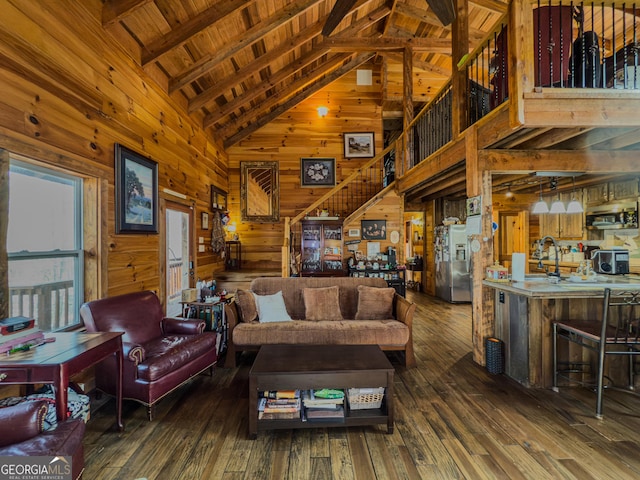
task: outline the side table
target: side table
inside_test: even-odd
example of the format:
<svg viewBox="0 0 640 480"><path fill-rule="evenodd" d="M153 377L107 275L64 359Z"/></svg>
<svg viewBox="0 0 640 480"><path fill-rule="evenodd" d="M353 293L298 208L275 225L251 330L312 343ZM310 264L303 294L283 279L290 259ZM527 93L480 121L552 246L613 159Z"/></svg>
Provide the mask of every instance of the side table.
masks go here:
<svg viewBox="0 0 640 480"><path fill-rule="evenodd" d="M238 240L234 240L230 241L226 241L226 251L225 270L237 270L241 269L242 259L242 255L241 242Z"/></svg>

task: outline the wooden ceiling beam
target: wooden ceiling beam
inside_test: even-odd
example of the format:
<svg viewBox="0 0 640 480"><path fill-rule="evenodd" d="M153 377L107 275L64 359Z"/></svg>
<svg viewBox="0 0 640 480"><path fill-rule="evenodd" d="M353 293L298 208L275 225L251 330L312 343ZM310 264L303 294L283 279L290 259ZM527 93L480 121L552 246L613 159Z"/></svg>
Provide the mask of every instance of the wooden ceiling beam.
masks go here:
<svg viewBox="0 0 640 480"><path fill-rule="evenodd" d="M341 52L376 51L378 52L391 51L401 52L407 47L417 52L425 51L432 53L450 54L452 46L451 39L442 39L429 37L425 38L414 37L412 38L392 37L378 38L343 38L329 37L324 40L323 44L330 47L332 51Z"/></svg>
<svg viewBox="0 0 640 480"><path fill-rule="evenodd" d="M153 0L105 0L102 9L102 23L103 27L109 26L121 20L131 14L136 10L148 4L153 2Z"/></svg>
<svg viewBox="0 0 640 480"><path fill-rule="evenodd" d="M141 61L142 67L156 61L162 55L172 50L181 46L192 38L192 37L224 20L228 16L236 12L255 4L257 0L227 0L224 2L218 3L178 26L162 37L155 40L143 48Z"/></svg>
<svg viewBox="0 0 640 480"><path fill-rule="evenodd" d="M276 106L278 102L286 101L288 98L297 96L297 92L307 88L324 75L326 75L333 70L338 68L353 55L341 53L335 55L316 67L305 75L300 77L295 81L289 84L279 86L274 94L270 96L257 105L247 108L244 114L227 123L216 131L224 138L229 137L244 125L259 117L272 108Z"/></svg>
<svg viewBox="0 0 640 480"><path fill-rule="evenodd" d="M249 125L224 141L224 147L227 148L241 141L252 133L276 118L305 99L367 61L374 57L375 53L366 53L359 55L355 58L316 82L305 90L300 92L286 102L280 105L268 114Z"/></svg>
<svg viewBox="0 0 640 480"><path fill-rule="evenodd" d="M481 8L502 14L506 12L508 8L508 2L504 2L499 0L469 0L469 3Z"/></svg>
<svg viewBox="0 0 640 480"><path fill-rule="evenodd" d="M630 150L616 151L582 150L499 150L487 149L478 152L479 161L483 164L483 169L498 173L526 173L540 171L575 172L581 172L593 174L602 173L630 173L640 171L640 158L637 151Z"/></svg>
<svg viewBox="0 0 640 480"><path fill-rule="evenodd" d="M405 3L399 3L396 9L397 13L401 14L409 18L420 21L429 25L439 27L447 31L451 31L451 25L443 26L436 16L432 11L419 8L413 6ZM477 43L485 38L488 33L475 28L469 27L469 37Z"/></svg>
<svg viewBox="0 0 640 480"><path fill-rule="evenodd" d="M433 73L447 78L448 79L451 75L451 68L442 67L431 63L416 59L414 54L413 65L414 69L419 69ZM402 54L394 52L384 52L383 55L389 59L395 61L393 62L402 63Z"/></svg>
<svg viewBox="0 0 640 480"><path fill-rule="evenodd" d="M226 47L203 57L194 63L191 67L177 75L169 81L169 93L172 93L181 88L196 80L214 68L219 64L243 49L249 46L274 30L285 24L290 22L309 9L315 6L319 0L307 0L294 3L277 12L270 17L260 22L243 32L238 37L230 39Z"/></svg>
<svg viewBox="0 0 640 480"><path fill-rule="evenodd" d="M320 34L322 20L311 27L301 32L278 47L263 55L251 63L246 65L229 77L219 82L213 87L204 91L189 102L188 109L189 113L201 108L211 101L258 72L269 65L276 59L287 54L294 49L299 48L300 44L308 42ZM378 22L391 14L391 8L383 6L359 20L350 27L338 33L335 37L352 36ZM328 53L329 49L324 48L323 54Z"/></svg>

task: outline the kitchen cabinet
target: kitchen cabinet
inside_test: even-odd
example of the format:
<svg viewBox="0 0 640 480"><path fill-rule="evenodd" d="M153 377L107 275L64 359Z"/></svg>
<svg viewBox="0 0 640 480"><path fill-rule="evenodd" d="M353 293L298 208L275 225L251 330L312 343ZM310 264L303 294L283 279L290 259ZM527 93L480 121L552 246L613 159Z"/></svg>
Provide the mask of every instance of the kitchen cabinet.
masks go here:
<svg viewBox="0 0 640 480"><path fill-rule="evenodd" d="M556 238L571 238L582 239L584 228L584 213L576 213L572 214L540 214L540 233L542 237L548 235ZM566 206L571 200L573 195L579 202L583 201L581 192L575 192L575 194L568 192L560 194L560 199ZM556 195L550 195L543 198L549 205L559 197Z"/></svg>
<svg viewBox="0 0 640 480"><path fill-rule="evenodd" d="M301 244L302 256L301 261L302 265L301 272L302 276L343 276L344 272L342 260L342 222L329 220L302 221L302 239Z"/></svg>
<svg viewBox="0 0 640 480"><path fill-rule="evenodd" d="M639 179L636 177L628 180L616 181L591 186L586 188L586 202L588 206L596 206L604 203L622 200L636 200L640 193L639 184L638 186Z"/></svg>

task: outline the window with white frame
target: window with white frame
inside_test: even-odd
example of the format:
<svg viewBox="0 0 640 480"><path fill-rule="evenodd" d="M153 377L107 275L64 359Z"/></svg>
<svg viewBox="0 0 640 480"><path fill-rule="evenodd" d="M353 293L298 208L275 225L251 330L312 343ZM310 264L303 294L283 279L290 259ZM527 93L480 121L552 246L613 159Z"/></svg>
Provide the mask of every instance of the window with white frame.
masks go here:
<svg viewBox="0 0 640 480"><path fill-rule="evenodd" d="M9 265L8 277L9 285L9 315L34 318L39 328L44 331L57 331L80 324L79 307L83 299L82 190L82 179L53 170L29 164L12 158L10 162L9 179L9 215L7 245Z"/></svg>

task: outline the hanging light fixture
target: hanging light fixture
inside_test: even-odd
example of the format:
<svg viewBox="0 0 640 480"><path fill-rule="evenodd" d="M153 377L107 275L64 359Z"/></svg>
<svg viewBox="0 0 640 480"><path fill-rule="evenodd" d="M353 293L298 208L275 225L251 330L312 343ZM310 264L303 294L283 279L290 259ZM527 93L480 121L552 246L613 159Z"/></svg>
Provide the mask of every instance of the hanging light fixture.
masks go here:
<svg viewBox="0 0 640 480"><path fill-rule="evenodd" d="M319 106L318 105L317 110L319 117L323 118L327 116L329 110L328 107L324 106Z"/></svg>
<svg viewBox="0 0 640 480"><path fill-rule="evenodd" d="M584 210L582 204L576 199L575 184L575 178L574 176L572 180L573 182L573 187L571 200L567 206L566 211L566 213L582 213Z"/></svg>
<svg viewBox="0 0 640 480"><path fill-rule="evenodd" d="M544 214L549 213L549 208L546 202L543 200L542 195L542 185L541 181L539 182L540 188L540 197L538 202L534 205L532 214Z"/></svg>
<svg viewBox="0 0 640 480"><path fill-rule="evenodd" d="M507 199L508 198L512 198L514 195L514 194L511 190L511 184L508 184L508 189L505 195Z"/></svg>
<svg viewBox="0 0 640 480"><path fill-rule="evenodd" d="M562 213L566 213L566 209L564 203L558 198L552 203L550 208L549 213L555 214Z"/></svg>

